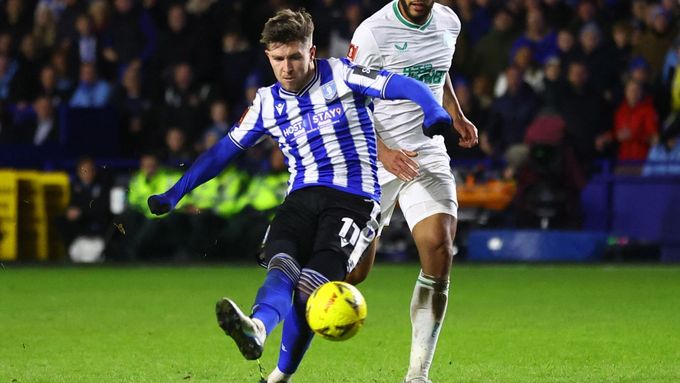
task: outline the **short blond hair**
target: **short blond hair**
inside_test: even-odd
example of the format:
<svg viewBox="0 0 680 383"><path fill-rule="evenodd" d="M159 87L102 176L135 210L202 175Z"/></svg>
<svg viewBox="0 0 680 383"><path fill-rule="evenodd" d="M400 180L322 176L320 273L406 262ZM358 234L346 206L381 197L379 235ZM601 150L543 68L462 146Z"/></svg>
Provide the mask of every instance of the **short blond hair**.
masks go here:
<svg viewBox="0 0 680 383"><path fill-rule="evenodd" d="M279 11L271 18L266 22L262 32L260 42L266 46L273 44L286 44L290 42L300 41L304 43L311 42L314 28L314 25L311 16L304 8L296 11L285 9Z"/></svg>

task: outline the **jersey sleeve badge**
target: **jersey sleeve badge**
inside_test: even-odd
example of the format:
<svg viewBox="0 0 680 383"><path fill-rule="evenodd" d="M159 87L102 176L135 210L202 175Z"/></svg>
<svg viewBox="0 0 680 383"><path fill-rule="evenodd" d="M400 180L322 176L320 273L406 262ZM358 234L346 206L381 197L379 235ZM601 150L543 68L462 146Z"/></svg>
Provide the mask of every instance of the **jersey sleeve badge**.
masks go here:
<svg viewBox="0 0 680 383"><path fill-rule="evenodd" d="M347 55L347 58L354 62L355 59L359 48L358 46L354 44L350 44L349 47Z"/></svg>

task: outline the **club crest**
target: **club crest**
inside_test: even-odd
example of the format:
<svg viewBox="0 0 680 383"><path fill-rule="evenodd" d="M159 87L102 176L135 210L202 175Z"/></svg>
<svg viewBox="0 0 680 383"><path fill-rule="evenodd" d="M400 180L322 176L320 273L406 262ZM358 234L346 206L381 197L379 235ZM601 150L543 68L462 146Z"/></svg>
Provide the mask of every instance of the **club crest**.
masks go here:
<svg viewBox="0 0 680 383"><path fill-rule="evenodd" d="M337 89L335 83L332 81L321 86L322 93L326 101L330 101L336 98L337 96Z"/></svg>

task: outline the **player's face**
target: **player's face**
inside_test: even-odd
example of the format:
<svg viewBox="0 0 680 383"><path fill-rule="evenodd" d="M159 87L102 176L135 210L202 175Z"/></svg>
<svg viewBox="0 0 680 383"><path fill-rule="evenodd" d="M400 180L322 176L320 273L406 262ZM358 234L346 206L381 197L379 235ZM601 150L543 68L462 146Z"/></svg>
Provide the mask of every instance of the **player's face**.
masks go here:
<svg viewBox="0 0 680 383"><path fill-rule="evenodd" d="M285 90L293 92L297 92L304 87L313 75L314 63L316 48L309 42L294 41L286 44L271 44L265 52L268 57L274 73L278 81Z"/></svg>
<svg viewBox="0 0 680 383"><path fill-rule="evenodd" d="M421 24L425 22L430 14L434 4L434 0L399 0L399 8L402 14L410 21L416 24Z"/></svg>

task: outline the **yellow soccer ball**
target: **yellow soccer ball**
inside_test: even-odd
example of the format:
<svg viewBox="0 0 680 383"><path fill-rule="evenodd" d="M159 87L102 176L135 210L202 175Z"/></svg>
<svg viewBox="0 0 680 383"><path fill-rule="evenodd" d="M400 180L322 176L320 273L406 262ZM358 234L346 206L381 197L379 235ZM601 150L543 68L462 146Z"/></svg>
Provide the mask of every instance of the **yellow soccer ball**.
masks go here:
<svg viewBox="0 0 680 383"><path fill-rule="evenodd" d="M308 300L306 308L306 319L311 329L317 334L326 339L334 341L341 341L346 340L354 336L362 326L367 315L367 306L364 298L357 288L345 282L334 281L326 283L315 290Z"/></svg>

